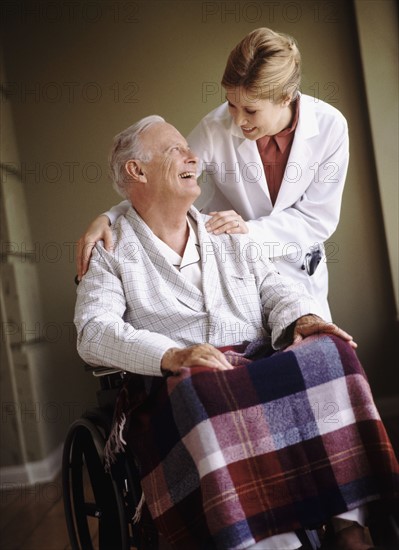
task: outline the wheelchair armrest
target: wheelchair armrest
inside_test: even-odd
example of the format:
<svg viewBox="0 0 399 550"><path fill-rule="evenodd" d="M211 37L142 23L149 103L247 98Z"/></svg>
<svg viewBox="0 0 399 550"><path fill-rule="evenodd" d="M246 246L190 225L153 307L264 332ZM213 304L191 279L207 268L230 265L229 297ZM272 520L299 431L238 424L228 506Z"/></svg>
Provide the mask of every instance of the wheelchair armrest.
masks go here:
<svg viewBox="0 0 399 550"><path fill-rule="evenodd" d="M83 368L87 371L92 372L93 376L97 377L101 377L109 375L118 374L122 376L127 373L124 373L126 372L116 368L115 368L99 366L93 366L85 363Z"/></svg>
<svg viewBox="0 0 399 550"><path fill-rule="evenodd" d="M116 374L124 375L125 373L119 369L110 368L104 367L98 367L94 369L92 373L94 377L99 377Z"/></svg>
<svg viewBox="0 0 399 550"><path fill-rule="evenodd" d="M100 385L100 390L97 391L97 398L100 407L109 405L115 402L116 395L124 381L127 372L123 371L119 369L106 367L89 365L85 363L84 366L85 370L92 372L92 375L99 379Z"/></svg>

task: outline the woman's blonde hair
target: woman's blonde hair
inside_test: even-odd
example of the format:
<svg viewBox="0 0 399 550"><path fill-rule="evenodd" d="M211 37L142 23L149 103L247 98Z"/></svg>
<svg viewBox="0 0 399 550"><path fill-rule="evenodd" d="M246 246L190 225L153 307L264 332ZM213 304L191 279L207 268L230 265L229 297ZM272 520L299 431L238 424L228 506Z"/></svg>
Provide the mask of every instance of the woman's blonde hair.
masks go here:
<svg viewBox="0 0 399 550"><path fill-rule="evenodd" d="M222 79L223 88L242 87L258 99L269 99L276 103L280 103L290 98L294 100L297 96L299 90L301 77L301 56L295 40L291 36L273 31L267 28L259 28L249 33L230 53Z"/></svg>

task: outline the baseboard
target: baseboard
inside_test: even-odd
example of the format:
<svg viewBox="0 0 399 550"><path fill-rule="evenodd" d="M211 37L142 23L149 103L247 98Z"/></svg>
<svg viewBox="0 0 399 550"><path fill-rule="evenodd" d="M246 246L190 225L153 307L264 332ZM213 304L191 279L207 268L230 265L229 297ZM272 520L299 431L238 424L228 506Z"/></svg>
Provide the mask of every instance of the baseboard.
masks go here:
<svg viewBox="0 0 399 550"><path fill-rule="evenodd" d="M33 485L37 483L52 482L61 470L63 444L60 444L52 453L40 461L30 462L22 465L1 467L0 470L0 489L6 489L14 484L27 485Z"/></svg>

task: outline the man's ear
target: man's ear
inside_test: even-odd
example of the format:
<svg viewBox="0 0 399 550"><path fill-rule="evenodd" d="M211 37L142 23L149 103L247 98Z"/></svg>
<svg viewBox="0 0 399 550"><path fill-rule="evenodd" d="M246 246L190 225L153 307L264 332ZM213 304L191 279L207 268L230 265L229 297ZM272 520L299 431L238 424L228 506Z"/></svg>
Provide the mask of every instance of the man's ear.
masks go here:
<svg viewBox="0 0 399 550"><path fill-rule="evenodd" d="M125 169L128 174L134 179L136 180L143 181L146 177L142 169L142 166L140 161L134 160L130 160L125 163Z"/></svg>

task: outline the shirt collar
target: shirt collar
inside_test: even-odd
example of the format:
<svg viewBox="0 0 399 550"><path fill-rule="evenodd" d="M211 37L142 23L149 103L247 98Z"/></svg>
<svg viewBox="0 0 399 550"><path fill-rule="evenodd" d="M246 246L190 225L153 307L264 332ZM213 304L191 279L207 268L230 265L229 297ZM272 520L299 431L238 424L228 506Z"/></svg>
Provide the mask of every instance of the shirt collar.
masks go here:
<svg viewBox="0 0 399 550"><path fill-rule="evenodd" d="M200 261L198 237L194 225L195 222L188 218L187 219L189 230L189 235L184 252L182 257L178 254L163 241L155 235L153 235L155 243L160 251L172 265L180 269L190 264Z"/></svg>
<svg viewBox="0 0 399 550"><path fill-rule="evenodd" d="M286 149L292 140L293 136L292 135L296 128L298 123L300 106L300 98L298 97L295 101L293 105L294 109L292 121L289 127L286 128L281 131L273 136L265 136L257 140L262 147L266 147L271 139L275 139L274 140L281 153L284 153Z"/></svg>

